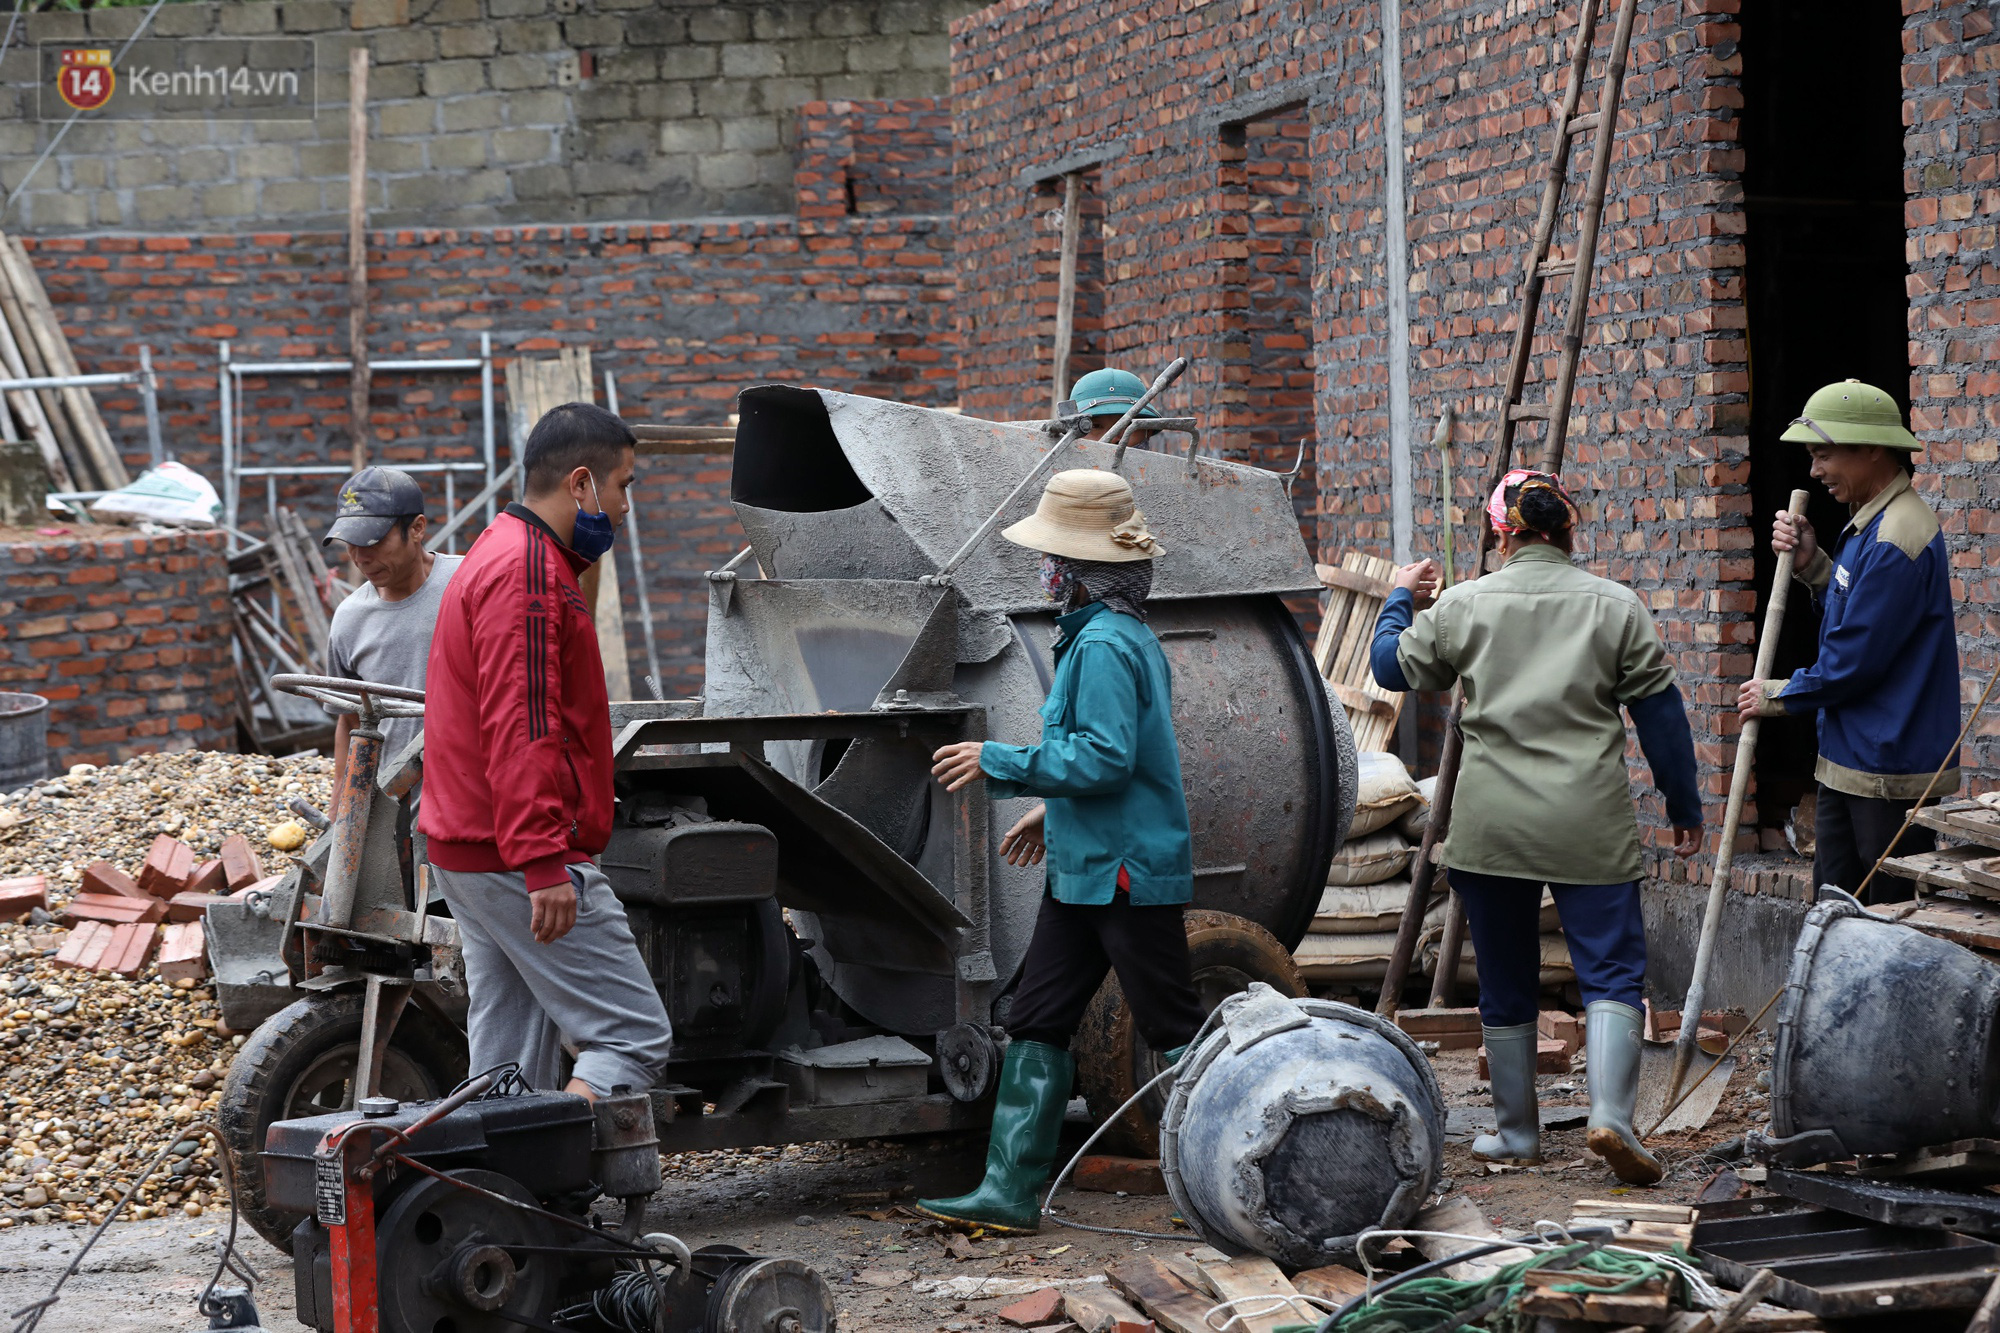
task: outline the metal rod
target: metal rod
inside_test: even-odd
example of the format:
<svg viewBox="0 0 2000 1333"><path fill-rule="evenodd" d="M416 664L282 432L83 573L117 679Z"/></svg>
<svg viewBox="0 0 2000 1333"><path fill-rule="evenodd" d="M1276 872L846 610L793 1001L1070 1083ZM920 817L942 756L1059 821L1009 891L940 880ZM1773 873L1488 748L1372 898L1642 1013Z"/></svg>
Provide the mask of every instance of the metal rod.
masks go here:
<svg viewBox="0 0 2000 1333"><path fill-rule="evenodd" d="M78 387L112 386L143 383L143 372L121 372L0 379L0 391Z"/></svg>
<svg viewBox="0 0 2000 1333"><path fill-rule="evenodd" d="M1441 413L1432 438L1432 446L1439 452L1441 473L1439 524L1442 538L1441 551L1443 562L1443 588L1450 588L1454 582L1454 528L1451 511L1453 495L1451 460L1451 439L1455 422L1455 410L1448 404Z"/></svg>
<svg viewBox="0 0 2000 1333"><path fill-rule="evenodd" d="M1174 382L1187 368L1188 363L1185 357L1177 357L1160 374L1144 394L1107 430L1102 438L1104 442L1116 444L1109 470L1117 471L1121 465L1128 444L1131 425L1142 409Z"/></svg>
<svg viewBox="0 0 2000 1333"><path fill-rule="evenodd" d="M303 375L350 372L354 363L350 359L315 359L311 360L234 363L233 370L240 375ZM371 371L415 371L478 370L482 366L479 358L370 358L367 363Z"/></svg>
<svg viewBox="0 0 2000 1333"><path fill-rule="evenodd" d="M232 529L238 528L237 468L233 437L233 415L231 395L230 342L222 339L219 344L218 381L220 440L224 487L225 523ZM232 534L232 554L235 539Z"/></svg>
<svg viewBox="0 0 2000 1333"><path fill-rule="evenodd" d="M158 406L157 381L152 362L150 347L143 343L139 345L140 363L140 386L148 436L149 456L153 466L157 466L166 460L168 456L165 451Z"/></svg>
<svg viewBox="0 0 2000 1333"><path fill-rule="evenodd" d="M747 545L715 572L722 574L733 574L747 562L754 552L754 546Z"/></svg>
<svg viewBox="0 0 2000 1333"><path fill-rule="evenodd" d="M1672 1100L1691 1065L1733 859L1740 820L1753 769L1761 719L1753 716L1742 724L1725 815L1690 984L1682 1008L1682 1022L1676 1045L1666 1100ZM1772 669L1793 578L1795 551L1778 551L1774 579L1755 660L1753 680L1767 679ZM1804 514L1808 499L1806 490L1793 490L1788 513L1796 520Z"/></svg>
<svg viewBox="0 0 2000 1333"><path fill-rule="evenodd" d="M656 682L661 674L654 636L654 624L649 595L642 543L636 520L636 502L628 510L625 520L634 576L634 586L648 666L647 682ZM607 408L615 415L620 415L620 404L614 372L607 370L604 375Z"/></svg>
<svg viewBox="0 0 2000 1333"><path fill-rule="evenodd" d="M480 340L480 365L483 457L485 465L485 480L490 486L496 475L495 391L491 339L490 332L482 332ZM485 519L489 526L495 518L495 507L490 499L486 504Z"/></svg>
<svg viewBox="0 0 2000 1333"><path fill-rule="evenodd" d="M495 478L476 496L449 518L426 543L426 549L435 552L471 517L475 510L486 505L504 489L515 483L519 469L510 469Z"/></svg>
<svg viewBox="0 0 2000 1333"><path fill-rule="evenodd" d="M443 472L445 511L447 515L456 512L455 495L455 478L453 470L448 469ZM457 540L455 532L448 540L449 554L457 555Z"/></svg>
<svg viewBox="0 0 2000 1333"><path fill-rule="evenodd" d="M351 466L357 473L367 465L371 436L369 413L371 370L367 360L368 279L367 260L367 91L370 55L365 43L351 48L349 64L348 258L350 359L353 364L350 386Z"/></svg>
<svg viewBox="0 0 2000 1333"><path fill-rule="evenodd" d="M1061 404L1067 395L1069 363L1072 349L1080 225L1080 196L1081 172L1073 171L1065 175L1059 257L1059 280L1052 364L1052 415L1059 415Z"/></svg>

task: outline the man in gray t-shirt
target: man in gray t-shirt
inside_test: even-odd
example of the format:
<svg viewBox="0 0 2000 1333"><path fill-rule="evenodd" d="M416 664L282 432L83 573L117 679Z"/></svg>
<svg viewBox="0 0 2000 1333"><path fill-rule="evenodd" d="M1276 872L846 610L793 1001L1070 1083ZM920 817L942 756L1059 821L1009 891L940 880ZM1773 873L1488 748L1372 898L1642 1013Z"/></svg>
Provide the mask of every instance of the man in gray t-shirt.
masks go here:
<svg viewBox="0 0 2000 1333"><path fill-rule="evenodd" d="M423 495L413 479L398 469L377 466L365 469L343 484L336 519L326 534L325 543L341 542L365 581L336 608L330 625L327 675L423 690L430 645L444 590L461 558L424 551ZM384 737L382 763L386 766L421 731L421 718L390 718L379 724ZM334 745L336 806L343 782L355 715L328 709L338 718Z"/></svg>

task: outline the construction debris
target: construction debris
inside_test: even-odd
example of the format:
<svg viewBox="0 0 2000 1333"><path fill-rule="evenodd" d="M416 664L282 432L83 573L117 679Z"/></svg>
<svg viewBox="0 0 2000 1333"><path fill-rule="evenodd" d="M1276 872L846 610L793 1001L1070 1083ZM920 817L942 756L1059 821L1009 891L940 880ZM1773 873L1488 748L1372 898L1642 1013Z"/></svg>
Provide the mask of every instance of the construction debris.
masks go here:
<svg viewBox="0 0 2000 1333"><path fill-rule="evenodd" d="M262 751L281 754L330 745L334 722L319 706L269 688L268 679L272 674L324 674L332 612L350 590L325 564L319 542L311 538L297 514L282 506L275 509L267 537L238 550L228 558L236 640L238 719L244 735Z"/></svg>

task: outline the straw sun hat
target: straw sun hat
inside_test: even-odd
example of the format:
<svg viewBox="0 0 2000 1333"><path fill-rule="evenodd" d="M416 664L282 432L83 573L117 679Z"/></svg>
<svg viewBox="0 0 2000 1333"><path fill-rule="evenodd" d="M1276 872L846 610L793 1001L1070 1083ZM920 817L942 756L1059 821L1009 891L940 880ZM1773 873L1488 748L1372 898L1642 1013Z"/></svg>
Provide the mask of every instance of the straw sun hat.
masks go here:
<svg viewBox="0 0 2000 1333"><path fill-rule="evenodd" d="M1033 515L1003 530L1002 536L1017 545L1040 552L1080 560L1118 563L1151 560L1165 551L1148 529L1144 515L1137 508L1129 482L1113 473L1091 468L1059 472L1049 480Z"/></svg>

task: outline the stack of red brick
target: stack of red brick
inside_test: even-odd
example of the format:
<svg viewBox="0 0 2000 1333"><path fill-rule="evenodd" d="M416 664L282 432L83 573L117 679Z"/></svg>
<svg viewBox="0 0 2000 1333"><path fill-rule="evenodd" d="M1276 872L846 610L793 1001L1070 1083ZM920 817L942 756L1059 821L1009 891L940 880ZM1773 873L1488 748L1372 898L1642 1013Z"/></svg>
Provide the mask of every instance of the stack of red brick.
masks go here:
<svg viewBox="0 0 2000 1333"><path fill-rule="evenodd" d="M54 961L59 966L106 972L133 979L142 972L159 944L159 973L168 982L197 981L209 975L201 922L209 905L276 882L266 878L255 852L241 835L232 835L221 844L218 857L197 863L191 847L164 833L156 838L135 878L107 860L94 861L83 871L81 891L60 911L59 918L73 930ZM8 912L9 901L0 893L0 916Z"/></svg>

